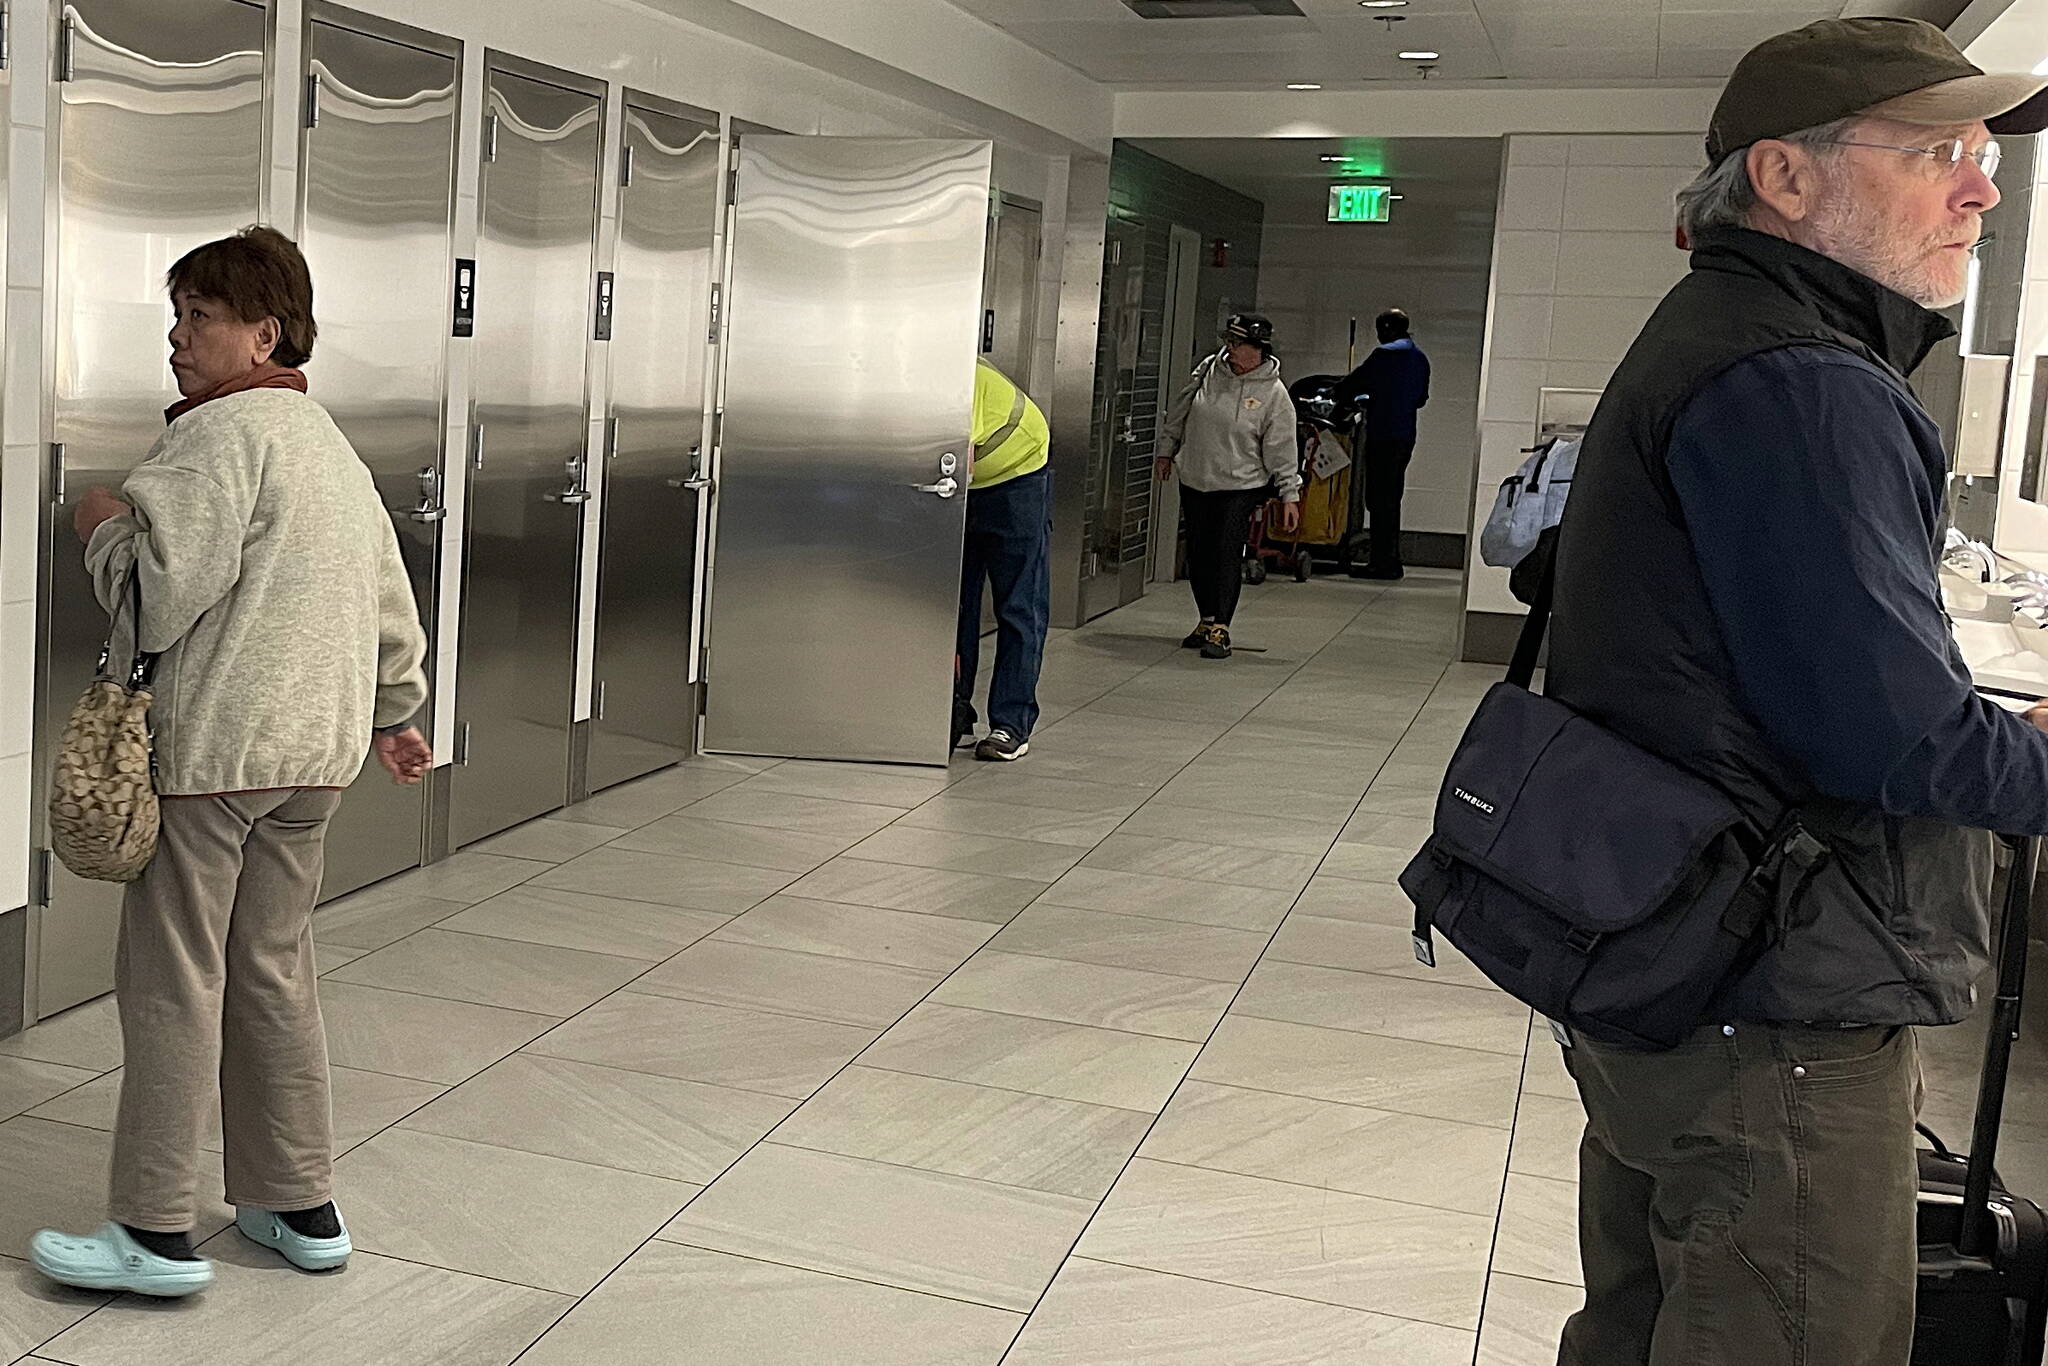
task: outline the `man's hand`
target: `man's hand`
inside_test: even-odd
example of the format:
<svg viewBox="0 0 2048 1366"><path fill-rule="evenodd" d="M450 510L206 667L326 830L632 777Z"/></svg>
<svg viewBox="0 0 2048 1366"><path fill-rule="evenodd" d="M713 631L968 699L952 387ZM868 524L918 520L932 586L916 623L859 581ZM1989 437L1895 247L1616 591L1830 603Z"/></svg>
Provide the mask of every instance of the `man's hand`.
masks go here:
<svg viewBox="0 0 2048 1366"><path fill-rule="evenodd" d="M374 750L380 762L398 785L418 785L432 766L433 758L431 747L416 726L393 734L380 734L374 737Z"/></svg>
<svg viewBox="0 0 2048 1366"><path fill-rule="evenodd" d="M1173 456L1160 456L1155 459L1155 477L1158 482L1165 482L1173 478L1175 462Z"/></svg>
<svg viewBox="0 0 2048 1366"><path fill-rule="evenodd" d="M2048 732L2048 700L2034 704L2023 713L2024 718L2039 729Z"/></svg>
<svg viewBox="0 0 2048 1366"><path fill-rule="evenodd" d="M74 514L74 529L81 543L89 543L93 535L104 522L118 516L132 514L133 508L104 487L94 486L83 495Z"/></svg>
<svg viewBox="0 0 2048 1366"><path fill-rule="evenodd" d="M1299 531L1301 523L1301 508L1299 502L1284 502L1282 506L1280 521L1282 533L1291 536Z"/></svg>

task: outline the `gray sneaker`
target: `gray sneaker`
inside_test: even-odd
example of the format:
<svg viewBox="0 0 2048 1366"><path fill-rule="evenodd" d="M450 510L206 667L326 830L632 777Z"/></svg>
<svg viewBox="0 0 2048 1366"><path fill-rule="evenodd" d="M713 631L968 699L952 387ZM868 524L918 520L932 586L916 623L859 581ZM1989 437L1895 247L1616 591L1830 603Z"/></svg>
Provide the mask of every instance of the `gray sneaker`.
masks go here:
<svg viewBox="0 0 2048 1366"><path fill-rule="evenodd" d="M975 747L976 760L1007 762L1019 760L1029 752L1028 739L1018 737L1005 729L999 728L994 730Z"/></svg>

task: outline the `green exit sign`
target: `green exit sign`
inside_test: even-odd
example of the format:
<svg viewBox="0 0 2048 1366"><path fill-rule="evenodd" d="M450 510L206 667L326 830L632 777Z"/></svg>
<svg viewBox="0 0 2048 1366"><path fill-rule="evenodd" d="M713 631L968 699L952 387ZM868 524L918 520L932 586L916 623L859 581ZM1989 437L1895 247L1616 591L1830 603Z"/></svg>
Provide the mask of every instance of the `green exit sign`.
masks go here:
<svg viewBox="0 0 2048 1366"><path fill-rule="evenodd" d="M1328 208L1328 221L1333 223L1344 222L1388 222L1390 217L1391 187L1384 185L1339 185L1331 187Z"/></svg>

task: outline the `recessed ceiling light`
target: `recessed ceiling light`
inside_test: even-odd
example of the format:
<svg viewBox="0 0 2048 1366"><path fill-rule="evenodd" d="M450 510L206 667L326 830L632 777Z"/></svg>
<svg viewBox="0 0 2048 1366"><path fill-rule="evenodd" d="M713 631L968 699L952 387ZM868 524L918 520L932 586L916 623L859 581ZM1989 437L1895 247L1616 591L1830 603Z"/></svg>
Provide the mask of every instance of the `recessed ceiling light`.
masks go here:
<svg viewBox="0 0 2048 1366"><path fill-rule="evenodd" d="M1439 59L1441 55L1438 51L1424 50L1412 50L1399 53L1399 59L1413 61L1434 61Z"/></svg>
<svg viewBox="0 0 2048 1366"><path fill-rule="evenodd" d="M1370 9L1385 9L1406 7L1410 0L1359 0L1360 6Z"/></svg>
<svg viewBox="0 0 2048 1366"><path fill-rule="evenodd" d="M1289 83L1286 88L1292 91L1309 91L1320 90L1324 88L1321 84L1313 83Z"/></svg>
<svg viewBox="0 0 2048 1366"><path fill-rule="evenodd" d="M1350 156L1338 155L1323 155L1319 158L1322 162L1331 163L1347 162L1351 160Z"/></svg>

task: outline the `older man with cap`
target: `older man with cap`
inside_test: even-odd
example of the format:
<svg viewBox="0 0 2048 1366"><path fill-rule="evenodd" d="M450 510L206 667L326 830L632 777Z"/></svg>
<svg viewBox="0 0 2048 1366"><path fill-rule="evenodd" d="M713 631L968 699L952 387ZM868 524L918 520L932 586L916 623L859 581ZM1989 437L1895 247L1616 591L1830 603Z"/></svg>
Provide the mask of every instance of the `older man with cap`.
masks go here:
<svg viewBox="0 0 2048 1366"><path fill-rule="evenodd" d="M1563 1334L1564 1366L1907 1366L1916 1284L1915 1027L1962 1020L1987 962L1990 831L2048 832L2048 737L2040 710L2020 718L1979 699L1952 643L1935 580L1947 468L1937 428L1903 378L1951 328L1935 311L1960 301L1983 214L1998 202L1996 133L2033 133L2048 123L2047 79L1983 74L1931 25L1872 17L1821 22L1767 41L1742 59L1719 102L1706 143L1710 166L1679 198L1693 269L1664 299L1611 381L1584 441L1555 564L1549 694L1599 724L1721 786L1764 832L1793 816L1828 849L1806 881L1782 892L1774 923L1687 1041L1666 1052L1631 1052L1567 1034L1565 1054L1589 1116L1580 1154L1580 1230L1586 1301Z"/></svg>

